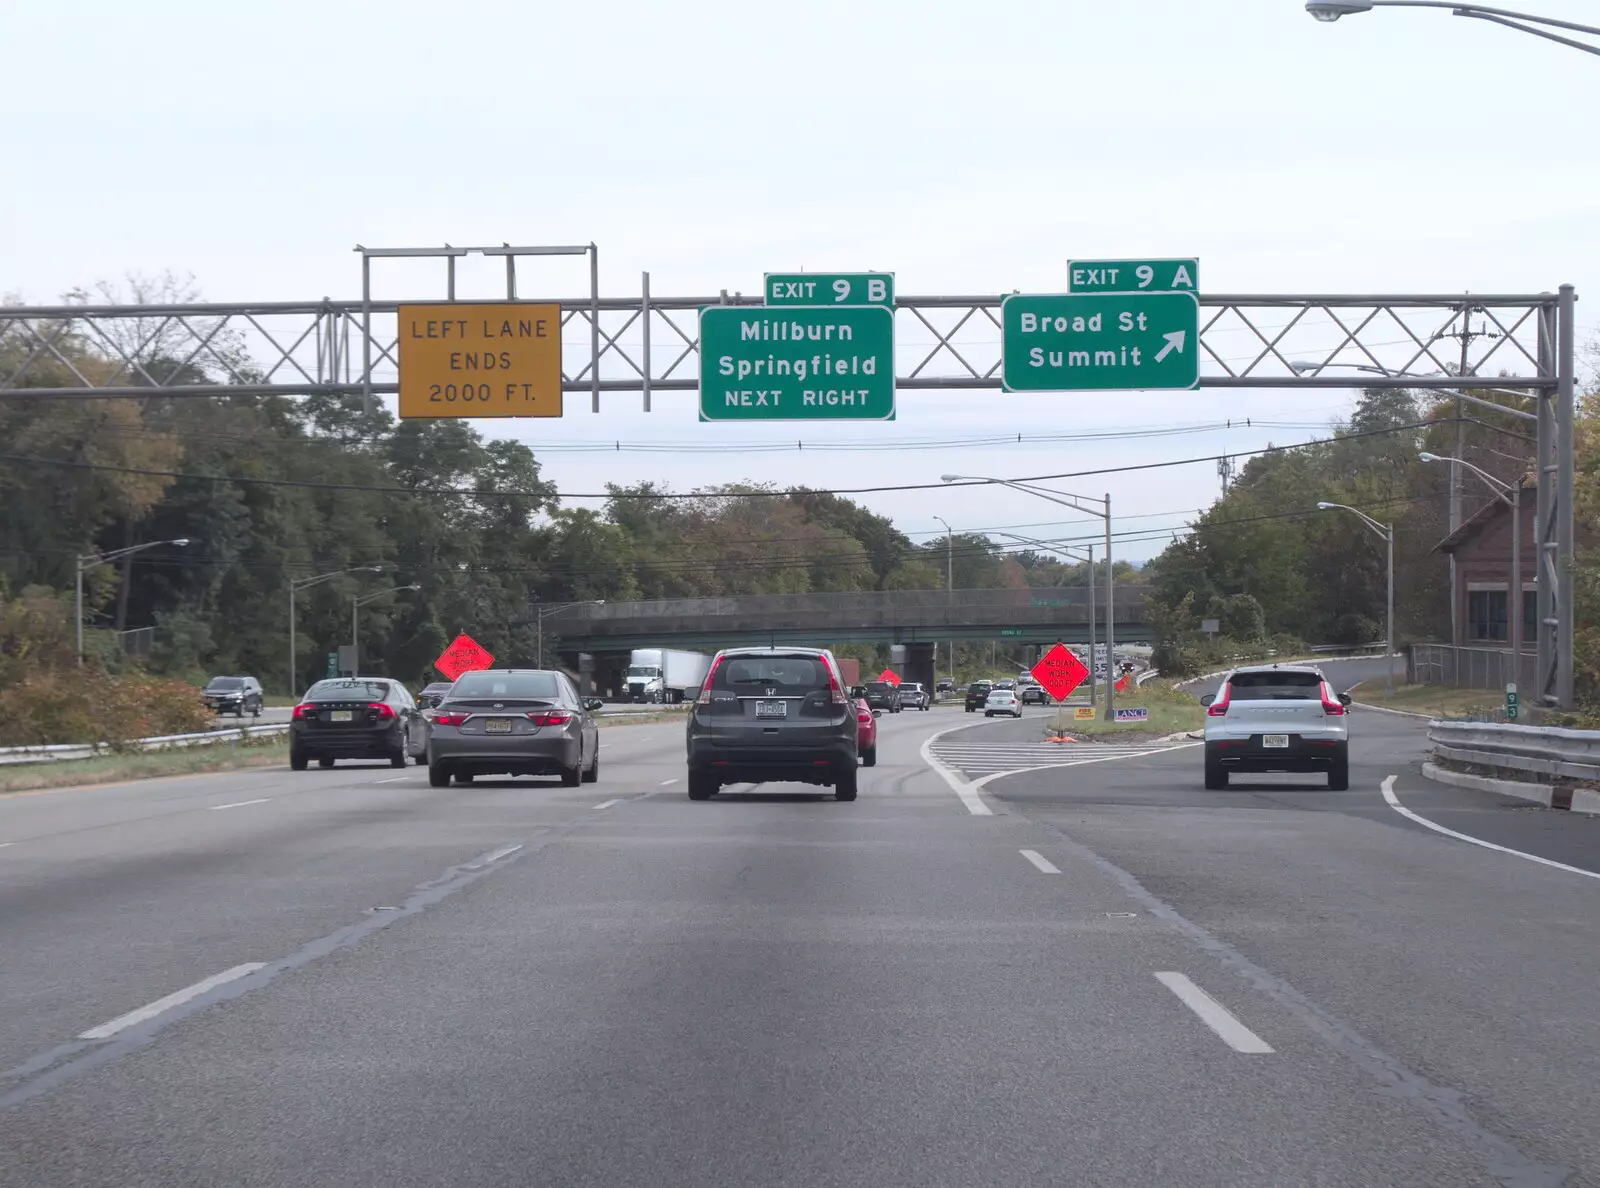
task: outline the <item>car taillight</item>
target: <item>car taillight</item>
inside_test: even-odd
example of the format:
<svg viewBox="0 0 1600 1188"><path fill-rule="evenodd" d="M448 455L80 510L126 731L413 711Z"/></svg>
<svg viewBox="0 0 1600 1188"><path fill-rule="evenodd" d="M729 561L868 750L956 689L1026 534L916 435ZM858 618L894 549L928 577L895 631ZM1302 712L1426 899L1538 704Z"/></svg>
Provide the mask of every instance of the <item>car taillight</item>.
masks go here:
<svg viewBox="0 0 1600 1188"><path fill-rule="evenodd" d="M294 706L292 712L292 720L302 720L307 716L309 712L314 712L315 707L302 703Z"/></svg>
<svg viewBox="0 0 1600 1188"><path fill-rule="evenodd" d="M455 727L462 725L470 715L466 713L450 713L438 711L433 714L432 719L433 724Z"/></svg>
<svg viewBox="0 0 1600 1188"><path fill-rule="evenodd" d="M704 679L695 703L699 705L709 706L711 702L711 689L716 673L722 662L723 658L719 653L713 660Z"/></svg>
<svg viewBox="0 0 1600 1188"><path fill-rule="evenodd" d="M528 712L526 716L534 725L540 727L558 725L564 725L571 721L573 716L570 711L562 710Z"/></svg>
<svg viewBox="0 0 1600 1188"><path fill-rule="evenodd" d="M386 703L369 703L367 708L373 712L378 720L384 720L393 719L395 716L394 710Z"/></svg>
<svg viewBox="0 0 1600 1188"><path fill-rule="evenodd" d="M826 663L829 676L830 698L832 704L838 706L847 706L849 702L841 683L839 674L833 662L830 658Z"/></svg>
<svg viewBox="0 0 1600 1188"><path fill-rule="evenodd" d="M872 716L870 711L858 711L857 716L858 723L867 723L872 721Z"/></svg>
<svg viewBox="0 0 1600 1188"><path fill-rule="evenodd" d="M1327 682L1323 681L1320 686L1322 698L1322 707L1325 715L1334 716L1341 716L1345 714L1345 708L1333 694L1331 688Z"/></svg>
<svg viewBox="0 0 1600 1188"><path fill-rule="evenodd" d="M1231 698L1231 683L1224 685L1221 694L1207 709L1208 716L1215 717L1222 717L1226 716Z"/></svg>

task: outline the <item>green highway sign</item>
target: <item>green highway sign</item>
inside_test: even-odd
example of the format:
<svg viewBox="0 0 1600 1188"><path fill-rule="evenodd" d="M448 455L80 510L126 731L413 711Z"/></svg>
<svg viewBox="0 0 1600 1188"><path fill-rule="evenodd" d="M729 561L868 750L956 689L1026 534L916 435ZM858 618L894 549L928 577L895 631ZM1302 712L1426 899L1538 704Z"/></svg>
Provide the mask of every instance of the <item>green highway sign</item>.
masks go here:
<svg viewBox="0 0 1600 1188"><path fill-rule="evenodd" d="M1023 629L1007 628L1002 628L999 633L1001 637L1016 637L1024 635Z"/></svg>
<svg viewBox="0 0 1600 1188"><path fill-rule="evenodd" d="M879 305L893 308L894 302L894 273L765 273L764 278L764 302L772 306Z"/></svg>
<svg viewBox="0 0 1600 1188"><path fill-rule="evenodd" d="M829 307L755 307L709 306L700 310L700 418L704 421L741 420L891 420L895 417L894 312L885 306L841 305Z"/></svg>
<svg viewBox="0 0 1600 1188"><path fill-rule="evenodd" d="M1007 391L1143 390L1192 389L1199 385L1198 301L1193 293L1155 292L1122 294L1010 295L1002 303L1003 384Z"/></svg>
<svg viewBox="0 0 1600 1188"><path fill-rule="evenodd" d="M1068 291L1072 293L1121 292L1196 292L1198 288L1198 260L1194 258L1106 261L1068 261Z"/></svg>

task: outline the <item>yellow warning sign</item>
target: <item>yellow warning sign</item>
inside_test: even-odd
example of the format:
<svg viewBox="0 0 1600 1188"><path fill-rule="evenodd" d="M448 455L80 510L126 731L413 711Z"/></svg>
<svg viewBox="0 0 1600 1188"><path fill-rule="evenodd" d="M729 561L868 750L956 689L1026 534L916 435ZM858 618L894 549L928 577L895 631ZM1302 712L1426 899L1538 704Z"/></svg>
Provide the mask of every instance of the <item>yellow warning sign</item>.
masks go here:
<svg viewBox="0 0 1600 1188"><path fill-rule="evenodd" d="M1074 720L1094 720L1096 716L1096 708L1085 706L1074 707Z"/></svg>
<svg viewBox="0 0 1600 1188"><path fill-rule="evenodd" d="M551 303L508 303L486 304L449 303L398 307L399 416L405 418L482 417L558 417L562 416L561 306Z"/></svg>

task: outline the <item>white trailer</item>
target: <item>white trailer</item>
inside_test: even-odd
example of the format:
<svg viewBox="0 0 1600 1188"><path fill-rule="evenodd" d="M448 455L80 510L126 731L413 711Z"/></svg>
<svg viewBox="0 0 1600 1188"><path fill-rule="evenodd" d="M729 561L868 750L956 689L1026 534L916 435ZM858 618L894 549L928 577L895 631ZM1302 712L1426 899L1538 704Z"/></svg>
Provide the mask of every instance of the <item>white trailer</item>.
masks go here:
<svg viewBox="0 0 1600 1188"><path fill-rule="evenodd" d="M710 664L710 657L703 653L666 649L635 649L631 654L624 690L627 701L674 704L697 696Z"/></svg>

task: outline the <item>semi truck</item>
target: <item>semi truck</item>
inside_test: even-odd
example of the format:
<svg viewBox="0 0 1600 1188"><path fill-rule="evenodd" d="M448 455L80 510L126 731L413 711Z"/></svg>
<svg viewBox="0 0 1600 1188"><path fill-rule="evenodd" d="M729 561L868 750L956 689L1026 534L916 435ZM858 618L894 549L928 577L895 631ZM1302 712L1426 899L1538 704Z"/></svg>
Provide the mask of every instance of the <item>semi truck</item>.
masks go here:
<svg viewBox="0 0 1600 1188"><path fill-rule="evenodd" d="M625 694L628 701L668 704L674 704L697 696L709 667L710 657L702 653L667 649L634 649L631 654L625 681Z"/></svg>

